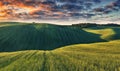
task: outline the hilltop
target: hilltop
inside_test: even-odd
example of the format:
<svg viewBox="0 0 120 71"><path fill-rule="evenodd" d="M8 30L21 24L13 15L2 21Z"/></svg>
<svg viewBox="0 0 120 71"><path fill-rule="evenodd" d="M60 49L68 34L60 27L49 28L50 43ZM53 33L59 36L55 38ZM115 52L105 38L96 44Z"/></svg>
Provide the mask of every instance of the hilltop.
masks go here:
<svg viewBox="0 0 120 71"><path fill-rule="evenodd" d="M86 31L76 27L62 26L58 25L46 24L15 24L17 25L13 24L15 25L7 26L0 27L0 51L12 51L29 50L50 50L58 48L63 46L75 44L86 43L100 42L104 41L104 40L100 38L100 35L86 32Z"/></svg>
<svg viewBox="0 0 120 71"><path fill-rule="evenodd" d="M120 27L118 26L99 26L85 27L66 25L56 25L44 23L13 23L9 22L11 23L1 23L0 26L0 71L120 71L120 36Z"/></svg>

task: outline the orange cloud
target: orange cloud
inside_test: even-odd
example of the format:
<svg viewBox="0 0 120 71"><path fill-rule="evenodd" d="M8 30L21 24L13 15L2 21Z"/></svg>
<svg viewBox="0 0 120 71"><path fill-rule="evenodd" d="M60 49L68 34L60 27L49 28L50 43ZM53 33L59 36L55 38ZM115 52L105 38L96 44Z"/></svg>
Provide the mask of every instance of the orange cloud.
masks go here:
<svg viewBox="0 0 120 71"><path fill-rule="evenodd" d="M3 0L1 1L0 2L0 8L1 6L0 11L0 17L4 18L5 17L9 17L7 16L11 17L9 16L13 17L10 19L14 19L12 18L19 16L19 14L24 13L28 13L29 15L33 15L37 12L43 11L48 12L52 11L51 10L51 6L48 4L42 4L42 3L30 0L23 0L25 1L19 0Z"/></svg>
<svg viewBox="0 0 120 71"><path fill-rule="evenodd" d="M0 7L4 6L3 5L2 1L1 3L0 1Z"/></svg>
<svg viewBox="0 0 120 71"><path fill-rule="evenodd" d="M44 3L36 0L35 1L31 0L1 0L3 1L0 0L0 19L3 19L1 18L6 19L23 19L27 18L25 19L30 18L34 18L39 17L44 15L46 18L48 16L54 18L61 18L66 15L67 16L69 15L67 14L66 14L60 11L52 11L55 9L51 7L54 5L48 3Z"/></svg>

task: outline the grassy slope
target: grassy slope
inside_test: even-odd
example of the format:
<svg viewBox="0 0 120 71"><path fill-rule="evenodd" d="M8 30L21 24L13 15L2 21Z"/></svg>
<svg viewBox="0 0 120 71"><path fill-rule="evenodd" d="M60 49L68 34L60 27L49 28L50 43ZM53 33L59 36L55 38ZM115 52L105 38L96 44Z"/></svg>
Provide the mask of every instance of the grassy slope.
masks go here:
<svg viewBox="0 0 120 71"><path fill-rule="evenodd" d="M114 41L101 43L87 44L81 44L68 46L60 48L55 50L49 51L38 51L33 50L29 51L11 52L6 52L0 53L0 71L120 71L120 47L120 40L118 40Z"/></svg>
<svg viewBox="0 0 120 71"><path fill-rule="evenodd" d="M0 27L10 26L21 25L25 25L30 23L25 23L13 22L0 22Z"/></svg>
<svg viewBox="0 0 120 71"><path fill-rule="evenodd" d="M40 49L45 50L49 50L64 46L72 44L83 43L90 43L103 41L100 37L99 35L91 33L89 33L81 29L76 28L72 27L62 26L46 24L27 24L25 25L18 25L8 26L0 27L0 51L11 51L28 50L35 50Z"/></svg>
<svg viewBox="0 0 120 71"><path fill-rule="evenodd" d="M109 40L119 39L120 39L119 37L120 33L119 28L110 28L106 29L98 29L100 30L92 29L85 29L81 31L87 33L84 31L90 32L92 33L87 34L89 37L89 34L93 33L97 35L97 38L100 34L101 36L101 38L107 40L111 42L108 42L97 43L87 44L80 44L63 47L59 48L55 50L48 51L32 50L25 51L9 52L0 52L0 71L120 71L120 40L111 41ZM32 28L35 27L33 28L38 31L43 27L35 25L33 26L32 24ZM5 37L6 37L11 34L11 33L2 32ZM11 30L12 34L14 32L16 31L15 28ZM8 27L6 30L2 28L3 30L8 31ZM30 35L34 34L36 33L32 33L28 35ZM7 49L5 50L10 50L10 47ZM107 39L109 38L107 37L112 37L112 39L111 38ZM23 28L25 32L25 27ZM17 29L17 34L19 33ZM15 37L18 36L18 35L13 36ZM4 41L8 39L7 37ZM56 30L55 28L54 32ZM73 34L73 33L74 32L70 33ZM12 37L13 35L13 34L11 35ZM22 35L20 34L19 34L20 36ZM28 25L27 28L28 30ZM94 35L93 37L95 38ZM4 39L3 36L2 38ZM14 40L9 40L12 41ZM49 30L51 30L50 28ZM78 33L77 31L76 33ZM25 38L27 38L26 36ZM93 39L92 37L91 39ZM20 26L19 27L20 29Z"/></svg>
<svg viewBox="0 0 120 71"><path fill-rule="evenodd" d="M119 35L120 37L120 27L110 27L112 28L108 27L107 28L99 29L93 29L87 28L89 29L84 29L85 31L90 32L92 33L101 35L101 38L108 41L113 40L120 39Z"/></svg>

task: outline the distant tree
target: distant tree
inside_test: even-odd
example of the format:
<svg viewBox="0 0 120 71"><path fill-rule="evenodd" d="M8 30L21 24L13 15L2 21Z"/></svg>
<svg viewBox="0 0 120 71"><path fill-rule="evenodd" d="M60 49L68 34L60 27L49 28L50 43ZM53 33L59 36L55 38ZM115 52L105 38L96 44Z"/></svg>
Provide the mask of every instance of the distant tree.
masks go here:
<svg viewBox="0 0 120 71"><path fill-rule="evenodd" d="M115 23L102 24L90 23L81 23L77 24L72 24L72 26L84 28L95 27L105 26L116 27L120 27L120 25Z"/></svg>
<svg viewBox="0 0 120 71"><path fill-rule="evenodd" d="M35 22L32 23L35 24Z"/></svg>
<svg viewBox="0 0 120 71"><path fill-rule="evenodd" d="M94 27L99 26L95 23L81 23L77 24L72 24L72 26L80 27L83 28Z"/></svg>

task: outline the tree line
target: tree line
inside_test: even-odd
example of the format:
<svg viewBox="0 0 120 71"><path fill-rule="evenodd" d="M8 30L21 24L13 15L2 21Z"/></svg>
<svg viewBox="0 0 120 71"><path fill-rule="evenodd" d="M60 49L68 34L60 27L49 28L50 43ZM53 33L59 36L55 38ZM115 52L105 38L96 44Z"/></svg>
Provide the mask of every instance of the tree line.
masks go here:
<svg viewBox="0 0 120 71"><path fill-rule="evenodd" d="M105 26L108 27L106 26L111 27L120 27L120 24L113 23L103 24L91 23L80 23L78 24L72 24L72 26L84 28L93 27L95 27Z"/></svg>

